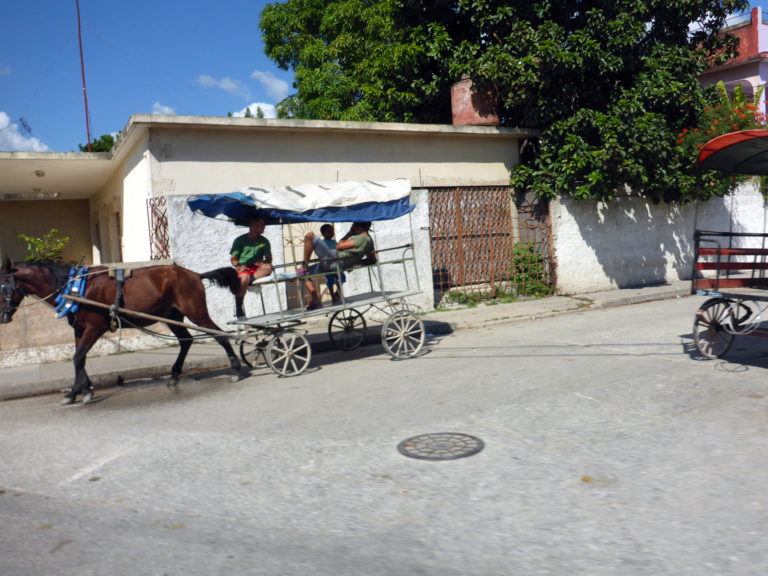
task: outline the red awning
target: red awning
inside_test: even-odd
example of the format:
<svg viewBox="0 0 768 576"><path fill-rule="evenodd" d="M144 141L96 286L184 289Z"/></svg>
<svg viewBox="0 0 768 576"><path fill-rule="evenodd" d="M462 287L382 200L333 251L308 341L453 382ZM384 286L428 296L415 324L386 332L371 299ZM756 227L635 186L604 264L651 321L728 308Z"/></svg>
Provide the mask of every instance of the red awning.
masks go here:
<svg viewBox="0 0 768 576"><path fill-rule="evenodd" d="M749 175L768 175L768 130L757 129L728 133L715 138L706 143L698 155L697 163L702 170L716 170L724 172Z"/></svg>

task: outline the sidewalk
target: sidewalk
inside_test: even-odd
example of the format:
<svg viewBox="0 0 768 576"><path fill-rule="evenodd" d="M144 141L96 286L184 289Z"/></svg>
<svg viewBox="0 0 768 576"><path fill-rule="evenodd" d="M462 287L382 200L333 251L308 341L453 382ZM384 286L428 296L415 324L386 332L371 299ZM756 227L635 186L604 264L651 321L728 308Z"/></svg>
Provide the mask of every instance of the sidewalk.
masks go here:
<svg viewBox="0 0 768 576"><path fill-rule="evenodd" d="M643 288L621 289L570 296L554 296L542 299L468 308L430 312L423 317L427 335L447 334L454 331L497 323L546 317L568 312L631 304L687 296L690 292L690 281L681 281L668 284ZM97 389L116 385L119 379L129 380L167 377L177 354L177 346L88 358L86 368ZM74 372L71 361L0 369L0 401L35 395L54 393L73 384ZM222 348L216 343L195 343L191 348L184 366L184 374L188 375L195 372L228 368L228 362ZM334 346L328 341L324 325L319 330L310 330L308 336L315 355L329 350ZM378 339L378 329L369 330L369 339Z"/></svg>

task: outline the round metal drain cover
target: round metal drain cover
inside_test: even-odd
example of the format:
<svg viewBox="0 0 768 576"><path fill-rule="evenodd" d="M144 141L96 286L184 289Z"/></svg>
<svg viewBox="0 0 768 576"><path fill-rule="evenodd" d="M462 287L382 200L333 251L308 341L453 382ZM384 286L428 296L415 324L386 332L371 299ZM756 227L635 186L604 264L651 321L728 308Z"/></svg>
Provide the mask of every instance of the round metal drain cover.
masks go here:
<svg viewBox="0 0 768 576"><path fill-rule="evenodd" d="M404 440L398 444L398 451L402 454L409 457L428 460L449 460L462 458L474 455L484 448L483 440L470 435L458 433L431 433L415 436Z"/></svg>

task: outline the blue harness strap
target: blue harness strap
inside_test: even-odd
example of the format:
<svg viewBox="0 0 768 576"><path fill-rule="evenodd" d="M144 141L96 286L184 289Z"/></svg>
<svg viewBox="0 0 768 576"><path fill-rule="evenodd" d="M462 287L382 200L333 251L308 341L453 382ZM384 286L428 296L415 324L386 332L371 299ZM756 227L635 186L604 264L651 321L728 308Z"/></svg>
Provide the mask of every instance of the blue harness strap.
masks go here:
<svg viewBox="0 0 768 576"><path fill-rule="evenodd" d="M68 294L67 289L74 276L75 276L76 270L75 266L70 266L67 282L63 288L59 292L55 300L55 308L57 313L62 311L67 302L63 297L66 294ZM62 317L57 315L58 318Z"/></svg>
<svg viewBox="0 0 768 576"><path fill-rule="evenodd" d="M61 290L55 301L57 302L56 310L58 319L62 318L69 314L73 316L77 311L80 303L64 298L64 296L77 296L82 297L85 292L88 268L71 266L68 280L66 284Z"/></svg>

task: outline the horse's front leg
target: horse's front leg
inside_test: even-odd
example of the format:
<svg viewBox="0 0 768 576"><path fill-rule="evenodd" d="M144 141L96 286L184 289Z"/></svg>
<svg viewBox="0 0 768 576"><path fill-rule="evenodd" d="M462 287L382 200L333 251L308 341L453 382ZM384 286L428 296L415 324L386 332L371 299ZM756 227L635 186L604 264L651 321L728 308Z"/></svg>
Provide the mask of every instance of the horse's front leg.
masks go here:
<svg viewBox="0 0 768 576"><path fill-rule="evenodd" d="M83 394L82 403L86 404L92 400L93 394L93 385L85 369L86 359L87 354L92 347L96 340L91 341L82 339L77 339L75 353L73 357L73 362L75 373L75 379L72 387L61 402L62 405L69 405L75 403L78 395Z"/></svg>

